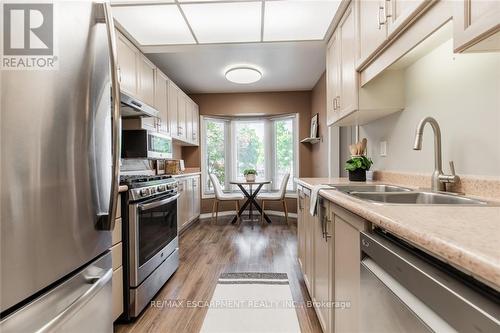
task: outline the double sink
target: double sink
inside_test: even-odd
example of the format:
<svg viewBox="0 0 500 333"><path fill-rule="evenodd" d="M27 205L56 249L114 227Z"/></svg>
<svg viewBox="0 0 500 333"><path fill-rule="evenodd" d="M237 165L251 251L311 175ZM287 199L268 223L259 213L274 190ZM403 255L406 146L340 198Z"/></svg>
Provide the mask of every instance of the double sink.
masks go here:
<svg viewBox="0 0 500 333"><path fill-rule="evenodd" d="M485 201L459 195L450 193L425 191L417 191L407 188L393 185L377 184L341 185L339 184L327 184L334 189L352 196L366 201L385 204L409 204L432 205L492 205L492 203Z"/></svg>

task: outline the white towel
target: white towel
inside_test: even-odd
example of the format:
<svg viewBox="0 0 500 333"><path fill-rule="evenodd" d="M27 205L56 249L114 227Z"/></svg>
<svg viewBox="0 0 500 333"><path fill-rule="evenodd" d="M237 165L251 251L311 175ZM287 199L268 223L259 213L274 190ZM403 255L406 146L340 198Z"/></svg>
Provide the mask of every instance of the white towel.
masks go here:
<svg viewBox="0 0 500 333"><path fill-rule="evenodd" d="M316 210L318 198L318 194L321 189L326 189L324 188L332 189L332 187L327 185L316 185L312 188L311 192L310 201L310 212L311 216L315 216L316 214Z"/></svg>

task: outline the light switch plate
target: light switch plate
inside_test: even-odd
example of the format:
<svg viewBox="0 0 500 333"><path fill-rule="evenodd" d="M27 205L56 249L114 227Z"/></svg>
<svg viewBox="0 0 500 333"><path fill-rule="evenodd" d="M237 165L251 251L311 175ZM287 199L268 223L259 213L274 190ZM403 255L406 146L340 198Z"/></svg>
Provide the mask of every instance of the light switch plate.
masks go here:
<svg viewBox="0 0 500 333"><path fill-rule="evenodd" d="M387 141L381 141L380 144L380 156L385 157L387 156Z"/></svg>

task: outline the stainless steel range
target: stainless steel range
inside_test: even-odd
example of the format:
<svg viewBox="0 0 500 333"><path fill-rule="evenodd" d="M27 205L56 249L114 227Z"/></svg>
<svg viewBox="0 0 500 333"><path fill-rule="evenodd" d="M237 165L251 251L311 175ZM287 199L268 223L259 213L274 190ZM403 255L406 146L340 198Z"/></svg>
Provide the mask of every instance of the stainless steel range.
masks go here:
<svg viewBox="0 0 500 333"><path fill-rule="evenodd" d="M125 244L124 254L126 263L125 286L128 286L128 290L125 294L125 316L127 320L138 316L158 291L178 268L179 260L177 224L177 200L179 196L177 192L177 181L169 176L153 176L137 175L135 176L122 176L121 183L130 187L123 199L123 206L124 227L123 236Z"/></svg>

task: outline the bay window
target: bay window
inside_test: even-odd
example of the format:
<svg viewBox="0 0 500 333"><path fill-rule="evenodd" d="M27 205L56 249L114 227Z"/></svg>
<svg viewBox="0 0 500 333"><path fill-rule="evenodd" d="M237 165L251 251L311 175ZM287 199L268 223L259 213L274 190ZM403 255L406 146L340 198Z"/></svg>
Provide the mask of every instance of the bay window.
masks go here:
<svg viewBox="0 0 500 333"><path fill-rule="evenodd" d="M251 118L247 117L235 118L201 116L201 140L203 191L204 196L213 194L213 187L207 174L213 173L220 181L225 191L237 191L237 187L231 187L229 183L232 179L242 178L244 170L250 168L258 170L258 178L271 180L271 184L264 188L264 190L278 190L284 175L290 172L290 177L287 187L287 191L295 191L295 186L292 178L298 176L298 119L297 114L283 116Z"/></svg>

